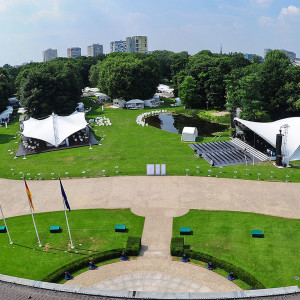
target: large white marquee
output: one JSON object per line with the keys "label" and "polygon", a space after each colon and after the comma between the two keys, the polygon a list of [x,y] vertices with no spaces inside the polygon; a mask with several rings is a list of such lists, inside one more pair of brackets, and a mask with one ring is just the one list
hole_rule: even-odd
{"label": "large white marquee", "polygon": [[[278,134],[280,129],[285,125],[287,126],[287,136],[282,138],[286,139],[286,145],[282,148],[282,152],[283,156],[288,157],[290,161],[295,160],[300,160],[300,117],[294,117],[290,118],[287,118],[272,122],[265,123],[255,122],[248,121],[237,118],[233,119],[244,125],[262,138],[274,147],[276,147],[276,134]],[[284,135],[284,130],[282,132]]]}
{"label": "large white marquee", "polygon": [[25,137],[43,140],[51,144],[57,148],[67,137],[80,130],[85,128],[88,124],[85,119],[85,113],[80,112],[68,116],[60,116],[53,114],[47,118],[40,120],[32,118],[24,122],[24,129],[22,133]]}

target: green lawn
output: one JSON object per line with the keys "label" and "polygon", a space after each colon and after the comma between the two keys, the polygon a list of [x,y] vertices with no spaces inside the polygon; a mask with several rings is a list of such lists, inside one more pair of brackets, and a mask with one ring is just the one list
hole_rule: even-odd
{"label": "green lawn", "polygon": [[[74,178],[83,177],[99,177],[103,175],[103,169],[106,176],[125,175],[146,175],[146,163],[166,163],[168,175],[186,175],[188,169],[188,174],[192,176],[207,176],[210,165],[203,159],[196,157],[192,149],[185,143],[181,142],[179,134],[170,133],[150,126],[143,127],[136,124],[136,117],[147,110],[134,110],[114,109],[106,107],[104,111],[89,99],[84,99],[86,107],[93,107],[92,111],[87,114],[87,119],[99,116],[106,116],[111,120],[112,126],[103,127],[95,126],[94,131],[97,138],[105,135],[105,139],[101,141],[102,146],[94,146],[91,151],[89,147],[85,147],[27,156],[26,161],[20,157],[16,159],[8,150],[12,149],[16,153],[20,143],[14,138],[19,128],[18,116],[8,128],[0,127],[0,177],[5,178],[21,179],[20,172],[31,173],[25,177],[33,179],[41,178],[46,179],[56,178],[59,171],[61,176]],[[249,179],[257,180],[257,173],[261,173],[260,180],[266,180],[285,181],[288,174],[288,181],[300,182],[300,161],[292,162],[293,169],[278,169],[268,162],[249,166],[241,165],[225,167],[221,169],[212,169],[211,175],[220,177]],[[183,110],[179,108],[170,108],[170,100],[166,100],[163,109],[174,110]],[[211,142],[212,137],[197,139],[201,142]],[[229,140],[225,137],[220,140]],[[64,172],[69,172],[68,176]],[[41,172],[41,176],[36,175]],[[50,173],[55,173],[54,177]]]}
{"label": "green lawn", "polygon": [[[129,209],[117,209],[113,210],[95,209],[93,210],[75,210],[68,213],[69,222],[73,241],[75,249],[71,249],[69,245],[70,242],[64,212],[56,212],[35,214],[36,223],[41,241],[43,247],[39,248],[32,220],[31,215],[10,218],[6,219],[8,229],[14,244],[10,246],[7,233],[0,233],[0,259],[1,273],[8,275],[31,279],[40,280],[55,270],[83,255],[88,255],[94,252],[99,252],[119,248],[125,248],[128,236],[136,236],[141,237],[144,223],[144,218],[133,214]],[[114,229],[116,224],[125,224],[129,230],[125,233],[115,233]],[[49,230],[50,225],[60,225],[63,230],[61,233],[50,233]],[[0,225],[4,225],[1,219]]]}
{"label": "green lawn", "polygon": [[[299,250],[300,238],[300,231],[298,231],[300,224],[300,220],[288,219],[274,217],[258,214],[237,212],[219,211],[211,211],[191,210],[188,214],[174,219],[173,226],[173,236],[180,236],[179,231],[180,227],[191,227],[193,235],[185,236],[185,244],[190,245],[190,249],[208,254],[224,260],[242,268],[254,276],[268,288],[296,285],[299,283],[294,279],[294,275],[299,276],[300,254]],[[251,238],[251,230],[262,230],[266,238]]]}

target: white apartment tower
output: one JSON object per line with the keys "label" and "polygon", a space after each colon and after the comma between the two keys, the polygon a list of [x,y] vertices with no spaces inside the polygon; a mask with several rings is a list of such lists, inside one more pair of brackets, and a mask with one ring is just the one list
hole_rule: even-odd
{"label": "white apartment tower", "polygon": [[114,41],[110,43],[110,50],[111,54],[113,52],[126,52],[126,41],[121,41],[121,40],[119,41]]}
{"label": "white apartment tower", "polygon": [[67,57],[70,58],[75,58],[81,56],[81,48],[79,47],[70,47],[72,48],[68,48],[67,51]]}
{"label": "white apartment tower", "polygon": [[132,53],[138,52],[143,53],[148,53],[148,49],[147,36],[135,36],[133,37],[127,37],[126,40],[126,46],[127,52]]}
{"label": "white apartment tower", "polygon": [[87,47],[87,56],[92,57],[97,56],[99,54],[103,54],[103,45],[98,44],[94,44]]}
{"label": "white apartment tower", "polygon": [[43,61],[46,62],[51,60],[57,58],[57,49],[52,49],[50,48],[44,51],[43,52]]}

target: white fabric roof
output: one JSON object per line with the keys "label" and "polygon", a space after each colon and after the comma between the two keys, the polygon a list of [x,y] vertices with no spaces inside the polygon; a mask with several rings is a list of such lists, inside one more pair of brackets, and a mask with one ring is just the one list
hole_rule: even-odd
{"label": "white fabric roof", "polygon": [[127,101],[127,104],[132,104],[137,103],[135,104],[140,103],[144,103],[144,101],[139,99],[133,99],[129,101]]}
{"label": "white fabric roof", "polygon": [[163,92],[173,92],[174,90],[175,89],[171,88],[167,85],[163,84],[159,84],[159,87],[158,85],[157,90],[159,90]]}
{"label": "white fabric roof", "polygon": [[60,116],[53,114],[47,118],[42,120],[39,120],[32,118],[24,122],[24,129],[22,133],[25,137],[28,137],[43,140],[57,147],[68,137],[74,133],[86,127],[88,123],[86,122],[85,117],[85,113],[81,112],[67,116]]}
{"label": "white fabric roof", "polygon": [[[290,160],[300,160],[300,117],[293,117],[291,118],[287,118],[272,122],[265,123],[255,122],[248,121],[237,118],[233,119],[244,125],[257,134],[265,140],[274,147],[276,147],[276,134],[278,134],[281,126],[288,124],[288,132],[286,140],[286,148],[282,148],[283,155],[290,157]],[[282,130],[282,134],[284,134],[284,130]]]}
{"label": "white fabric roof", "polygon": [[9,117],[12,113],[13,111],[13,107],[9,106],[7,106],[7,109],[1,113],[0,114],[0,119],[5,119]]}
{"label": "white fabric roof", "polygon": [[197,132],[197,128],[195,127],[184,127],[182,133],[183,134],[193,134],[193,135]]}

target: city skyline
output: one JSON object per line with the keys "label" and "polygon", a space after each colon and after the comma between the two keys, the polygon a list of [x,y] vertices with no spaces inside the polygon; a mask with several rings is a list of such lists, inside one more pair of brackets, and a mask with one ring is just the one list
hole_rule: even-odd
{"label": "city skyline", "polygon": [[295,52],[300,56],[300,42],[298,37],[300,33],[300,3],[296,0],[234,0],[230,1],[220,0],[191,0],[187,3],[177,0],[170,1],[106,0],[79,0],[75,3],[68,0],[39,1],[33,0],[0,0],[0,25],[1,29],[0,66],[5,64],[18,65],[32,60],[38,62],[42,61],[42,51],[49,48],[57,49],[58,56],[67,57],[66,49],[74,45],[84,49],[95,42],[102,44],[104,53],[110,53],[110,42],[114,41],[123,40],[130,36],[148,36],[148,50],[168,50],[176,52],[185,51],[194,54],[201,50],[206,49],[218,53],[222,43],[224,53],[232,52],[255,53],[262,56],[265,48],[278,49],[284,49]]}

